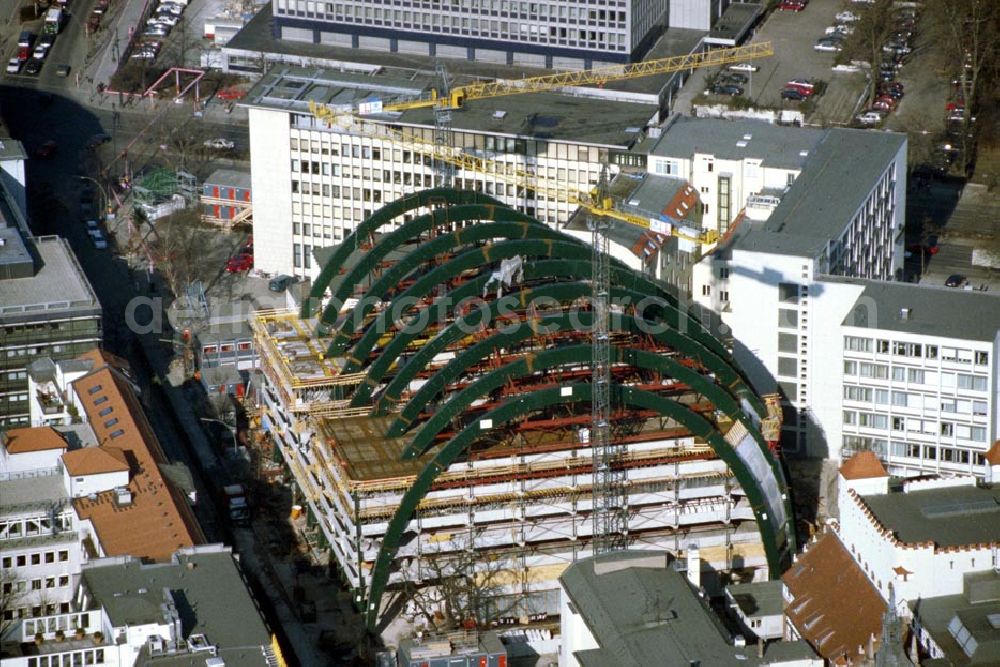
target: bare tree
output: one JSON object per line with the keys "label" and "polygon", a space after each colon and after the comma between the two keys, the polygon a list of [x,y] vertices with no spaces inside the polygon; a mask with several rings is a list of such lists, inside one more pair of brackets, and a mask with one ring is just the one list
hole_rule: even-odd
{"label": "bare tree", "polygon": [[513,613],[520,606],[521,596],[514,592],[521,580],[508,557],[463,547],[460,540],[458,544],[453,540],[450,544],[451,550],[441,550],[421,555],[418,566],[421,575],[419,582],[410,580],[405,582],[404,595],[430,627],[440,631],[447,631],[463,628],[488,626],[490,622]]}
{"label": "bare tree", "polygon": [[27,585],[26,581],[19,579],[16,568],[5,568],[0,571],[0,641],[15,623],[14,612],[21,607],[24,599],[28,596]]}
{"label": "bare tree", "polygon": [[1000,72],[1000,4],[996,0],[929,0],[926,4],[926,18],[930,40],[938,51],[939,58],[949,69],[965,104],[961,142],[962,153],[967,165],[971,163],[972,119],[984,105],[986,95],[992,98],[990,104],[996,101],[997,92],[994,85]]}
{"label": "bare tree", "polygon": [[844,41],[844,55],[849,59],[858,59],[868,61],[871,66],[868,95],[870,104],[876,99],[879,80],[879,73],[883,60],[883,47],[888,37],[893,31],[893,0],[876,0],[860,10],[860,17],[855,26],[854,32]]}
{"label": "bare tree", "polygon": [[147,243],[157,268],[172,294],[176,297],[183,293],[185,286],[196,280],[206,280],[217,267],[210,257],[211,244],[203,237],[199,212],[193,208],[187,208],[156,221]]}

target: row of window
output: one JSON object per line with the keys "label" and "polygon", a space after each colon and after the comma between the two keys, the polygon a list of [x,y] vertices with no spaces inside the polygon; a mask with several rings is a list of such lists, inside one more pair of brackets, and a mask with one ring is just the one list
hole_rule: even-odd
{"label": "row of window", "polygon": [[70,586],[70,578],[69,574],[62,574],[60,575],[51,575],[41,578],[36,578],[29,580],[6,581],[2,583],[2,591],[6,600],[13,594],[19,596],[30,591],[37,591],[45,589],[64,588]]}
{"label": "row of window", "polygon": [[844,410],[842,422],[846,425],[883,430],[891,427],[891,431],[919,433],[926,435],[939,435],[943,437],[952,438],[973,442],[987,442],[987,428],[982,426],[973,426],[908,417],[894,416],[884,414]]}
{"label": "row of window", "polygon": [[843,445],[847,451],[852,452],[867,450],[874,451],[880,458],[886,458],[888,449],[893,459],[903,458],[920,459],[967,465],[971,462],[976,466],[985,465],[985,455],[981,452],[973,451],[966,449],[894,441],[890,443],[884,439],[867,436],[845,435],[843,439]]}
{"label": "row of window", "polygon": [[105,663],[105,652],[103,648],[88,648],[90,649],[75,650],[65,653],[53,655],[33,657],[28,657],[28,667],[82,667],[86,665],[101,665]]}
{"label": "row of window", "polygon": [[10,569],[14,567],[27,567],[29,564],[33,566],[45,564],[53,564],[57,562],[67,562],[69,559],[69,550],[54,550],[52,551],[38,552],[12,555],[3,557],[0,564],[4,570]]}
{"label": "row of window", "polygon": [[937,396],[901,391],[850,385],[844,385],[844,399],[853,401],[919,409],[939,410],[943,413],[956,414],[970,414],[974,416],[986,416],[988,412],[988,401],[965,400],[948,398],[939,400]]}
{"label": "row of window", "polygon": [[846,360],[843,366],[845,376],[852,376],[880,380],[886,380],[890,379],[895,382],[925,385],[937,387],[940,381],[940,387],[950,389],[959,389],[984,392],[988,390],[988,377],[983,375],[942,372],[911,368],[868,362],[858,362],[851,360]]}
{"label": "row of window", "polygon": [[[48,515],[43,516],[25,517],[0,521],[0,539],[19,539],[27,536],[48,535],[53,534],[53,518]],[[68,512],[62,512],[55,516],[55,527],[62,530],[70,530],[72,526],[72,514]],[[10,566],[6,563],[12,557],[3,557],[4,569]]]}
{"label": "row of window", "polygon": [[844,336],[844,349],[848,351],[870,353],[887,354],[891,353],[896,356],[917,358],[940,359],[944,361],[962,363],[972,363],[977,366],[989,366],[989,353],[985,351],[975,351],[966,349],[947,347],[937,345],[875,339],[853,336]]}

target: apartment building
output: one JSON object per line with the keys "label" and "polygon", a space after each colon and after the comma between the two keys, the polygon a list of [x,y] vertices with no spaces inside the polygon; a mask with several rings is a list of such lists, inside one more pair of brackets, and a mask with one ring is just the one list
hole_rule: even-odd
{"label": "apartment building", "polygon": [[94,665],[110,667],[170,667],[181,664],[266,666],[284,664],[278,644],[270,635],[230,548],[215,544],[176,550],[166,563],[149,564],[128,556],[96,559],[84,566],[79,584],[75,586],[72,609],[26,619],[19,628],[17,645],[12,646],[3,664],[13,667],[56,667],[74,665]]}
{"label": "apartment building", "polygon": [[[315,277],[318,271],[313,250],[338,243],[372,212],[406,195],[441,183],[441,174],[431,159],[419,149],[434,141],[435,123],[431,109],[367,116],[373,125],[363,133],[328,126],[309,112],[308,101],[346,108],[374,99],[414,98],[434,83],[430,79],[381,73],[369,76],[346,72],[273,68],[248,95],[254,211],[255,267],[266,273]],[[458,169],[454,183],[464,189],[482,191],[551,225],[565,223],[578,208],[564,200],[524,186],[512,170],[528,171],[567,191],[588,192],[598,182],[601,166],[613,152],[626,152],[641,138],[645,127],[657,116],[656,95],[626,95],[635,102],[547,93],[468,102],[460,112],[454,112],[448,142],[467,154],[497,161],[507,173]],[[392,127],[405,134],[403,142],[379,137]]]}
{"label": "apartment building", "polygon": [[[666,26],[668,3],[655,0],[568,0],[533,2],[510,0],[451,0],[443,3],[424,0],[314,2],[310,0],[275,0],[272,5],[275,29],[282,39],[377,51],[559,69],[588,67],[602,63],[626,63],[640,58]],[[721,5],[704,1],[698,4]]]}
{"label": "apartment building", "polygon": [[[68,612],[79,580],[81,566],[86,559],[83,530],[79,517],[73,509],[65,482],[61,461],[68,448],[67,439],[50,427],[8,429],[0,437],[0,567],[3,573],[3,627],[13,632],[16,619],[31,616]],[[0,637],[0,644],[10,639],[6,634]]]}
{"label": "apartment building", "polygon": [[0,310],[0,425],[26,425],[30,423],[27,365],[39,355],[66,360],[98,346],[101,340],[102,308],[75,256],[65,240],[56,236],[26,237],[14,226],[5,226],[3,209],[0,209],[0,291],[4,295]]}

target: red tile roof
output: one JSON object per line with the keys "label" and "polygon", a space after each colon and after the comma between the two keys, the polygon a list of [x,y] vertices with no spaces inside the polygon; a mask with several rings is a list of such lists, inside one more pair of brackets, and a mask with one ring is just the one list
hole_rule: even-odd
{"label": "red tile roof", "polygon": [[131,505],[117,506],[112,490],[98,495],[96,501],[81,497],[73,501],[82,520],[91,520],[105,554],[111,556],[127,554],[155,561],[167,561],[177,549],[204,542],[204,537],[183,495],[160,473],[159,464],[167,462],[139,401],[128,382],[120,373],[108,364],[73,382],[73,387],[82,403],[89,422],[103,448],[118,448],[128,460],[132,472],[128,487],[132,496]]}
{"label": "red tile roof", "polygon": [[875,453],[869,450],[858,452],[858,453],[843,463],[840,469],[840,474],[846,479],[851,480],[882,477],[887,477],[888,473]]}
{"label": "red tile roof", "polygon": [[67,472],[72,476],[79,476],[118,472],[127,472],[130,468],[125,454],[121,449],[114,447],[101,446],[97,447],[87,447],[71,451],[63,455],[62,460]]}
{"label": "red tile roof", "polygon": [[997,440],[992,446],[985,456],[987,462],[991,465],[1000,465],[1000,440]]}
{"label": "red tile roof", "polygon": [[781,578],[792,597],[786,608],[786,615],[802,636],[824,658],[836,664],[855,665],[864,660],[870,637],[875,636],[875,649],[881,633],[882,619],[887,604],[833,532],[827,532],[807,550]]}
{"label": "red tile roof", "polygon": [[49,450],[66,449],[67,444],[60,434],[50,427],[36,427],[32,428],[18,428],[10,429],[5,432],[4,446],[9,454],[16,454]]}

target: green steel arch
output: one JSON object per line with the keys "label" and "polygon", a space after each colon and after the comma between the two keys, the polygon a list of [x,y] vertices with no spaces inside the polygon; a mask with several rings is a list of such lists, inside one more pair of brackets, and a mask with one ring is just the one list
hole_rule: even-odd
{"label": "green steel arch", "polygon": [[[340,356],[351,339],[356,324],[361,322],[379,299],[413,271],[437,255],[472,242],[497,238],[538,240],[542,244],[551,244],[566,237],[551,228],[519,222],[497,222],[479,225],[442,235],[422,244],[390,267],[367,290],[366,297],[353,307],[328,347],[328,356]],[[336,296],[324,312],[324,323],[331,324],[334,320],[326,318],[330,311],[336,319]],[[479,260],[489,262],[489,245],[479,249]],[[352,274],[369,263],[367,257],[352,270]],[[384,253],[392,249],[387,238],[379,247],[385,246]],[[340,287],[348,286],[346,280]],[[338,289],[338,296],[344,289]]]}
{"label": "green steel arch", "polygon": [[304,320],[311,317],[315,308],[333,279],[352,253],[359,249],[361,241],[398,217],[416,209],[442,203],[452,206],[472,204],[490,205],[500,207],[505,206],[501,202],[483,193],[466,190],[456,190],[448,188],[435,188],[406,195],[385,205],[363,221],[358,226],[336,249],[317,277],[310,291],[309,298],[303,302],[300,315]]}
{"label": "green steel arch", "polygon": [[[448,427],[451,420],[457,417],[477,399],[505,385],[508,381],[521,378],[543,370],[570,364],[589,364],[593,358],[593,347],[588,344],[576,344],[546,350],[525,356],[481,376],[469,385],[449,398],[427,421],[423,422],[402,454],[402,459],[413,459],[425,453],[434,443],[435,436]],[[626,363],[635,367],[662,372],[684,383],[710,400],[716,408],[728,415],[739,415],[740,421],[747,420],[745,425],[752,429],[752,423],[746,417],[733,397],[705,376],[684,366],[671,357],[639,349],[611,346],[613,363]]]}
{"label": "green steel arch", "polygon": [[[373,631],[377,622],[383,594],[388,580],[392,561],[399,547],[402,535],[420,501],[430,489],[435,479],[468,447],[482,435],[480,424],[487,420],[492,425],[504,423],[552,405],[592,401],[591,386],[587,384],[572,384],[561,387],[539,390],[530,394],[516,397],[488,413],[466,427],[440,449],[417,476],[416,480],[404,495],[399,508],[389,524],[377,557],[368,596],[367,621],[369,629]],[[730,468],[741,484],[749,500],[761,534],[771,578],[779,577],[794,548],[792,528],[787,524],[793,519],[786,514],[784,527],[776,527],[764,508],[767,504],[758,481],[743,460],[710,422],[676,402],[637,388],[613,384],[611,388],[616,404],[653,410],[682,424],[693,435],[704,440]],[[567,387],[571,395],[565,395]]]}
{"label": "green steel arch", "polygon": [[321,326],[330,326],[336,322],[339,308],[349,296],[355,285],[371,273],[390,252],[405,245],[422,234],[446,223],[475,220],[492,220],[492,225],[476,225],[435,238],[406,256],[417,255],[421,260],[430,259],[433,255],[426,252],[426,247],[433,244],[438,253],[471,242],[493,238],[547,238],[565,240],[565,235],[516,210],[488,205],[463,205],[450,208],[437,209],[430,214],[417,217],[382,237],[348,272],[334,291],[328,304],[321,315]]}
{"label": "green steel arch", "polygon": [[[367,404],[375,388],[391,367],[420,332],[405,327],[396,333],[369,367],[366,377],[353,396],[352,406],[359,407]],[[525,280],[548,278],[567,278],[590,277],[591,263],[589,259],[553,259],[528,263],[524,268]],[[627,268],[613,266],[611,270],[614,283],[663,300],[668,304],[676,303],[674,297],[647,278]],[[698,319],[688,315],[680,331],[685,332],[693,329],[700,332],[699,339],[718,357],[728,361],[731,357],[718,340],[709,334]],[[349,364],[363,364],[379,335],[378,331],[388,331],[388,325],[384,319],[379,322],[379,329],[369,329],[363,337],[364,346],[359,348],[361,340],[349,354]],[[454,304],[466,298],[480,294],[489,276],[483,275],[464,283],[444,297]],[[441,305],[447,303],[439,298],[428,307],[432,318],[443,316]],[[751,391],[747,397],[754,401],[758,414],[763,414],[763,405]],[[416,284],[410,288],[416,293]],[[389,318],[389,313],[384,311],[385,318]]]}
{"label": "green steel arch", "polygon": [[[361,337],[346,355],[344,373],[357,372],[361,367],[380,337],[388,333],[393,323],[392,318],[405,314],[395,309],[395,303],[416,303],[431,292],[434,287],[460,275],[464,271],[489,262],[510,258],[517,255],[534,256],[546,256],[539,253],[551,253],[557,256],[588,260],[592,251],[580,244],[560,241],[553,243],[531,239],[502,242],[469,250],[451,261],[440,265],[418,279],[404,291],[394,297],[391,306],[383,309],[368,326]],[[493,274],[483,273],[459,286],[447,295],[455,304],[463,299],[480,295]],[[537,263],[533,262],[523,268],[527,279]],[[623,274],[626,270],[618,270],[617,274]]]}
{"label": "green steel arch", "polygon": [[[488,247],[488,253],[482,248],[472,249],[422,276],[404,291],[394,297],[393,302],[414,303],[427,296],[435,286],[457,277],[464,271],[476,265],[469,262],[494,261],[518,255],[544,257],[550,252],[559,259],[536,260],[526,263],[523,268],[525,280],[544,278],[590,278],[592,249],[580,243],[558,242],[552,243],[530,239],[500,242]],[[368,326],[363,335],[346,355],[347,362],[343,372],[358,372],[380,337],[389,331],[393,317],[404,314],[391,306],[382,310]],[[675,297],[643,275],[624,266],[614,265],[610,268],[612,282],[635,290],[648,292],[672,305],[677,305]],[[447,295],[454,304],[481,293],[493,274],[483,273],[459,286]],[[718,353],[728,358],[728,354],[715,338],[711,338]],[[701,322],[692,316],[687,320],[692,327],[704,328]],[[431,307],[431,316],[442,313],[439,307]],[[419,307],[415,312],[420,314],[424,309]]]}
{"label": "green steel arch", "polygon": [[[588,283],[574,282],[570,283],[557,283],[534,288],[526,288],[488,303],[485,309],[477,309],[457,319],[434,336],[414,355],[389,383],[383,394],[381,404],[386,405],[397,400],[416,373],[426,367],[436,354],[443,352],[448,345],[457,342],[488,322],[492,321],[515,302],[522,307],[530,301],[548,298],[563,304],[592,294],[592,288]],[[663,318],[668,330],[675,332],[675,342],[682,351],[701,361],[702,354],[708,352],[709,341],[718,342],[701,329],[695,329],[695,337],[689,337],[679,333],[685,316],[675,308],[664,306],[660,315],[671,315],[672,319]],[[612,299],[627,297],[637,304],[650,295],[614,285],[611,290]],[[727,369],[738,378],[738,374],[725,364],[721,364],[717,371],[723,374]],[[381,379],[370,374],[367,379],[372,381],[364,385],[370,387]]]}

